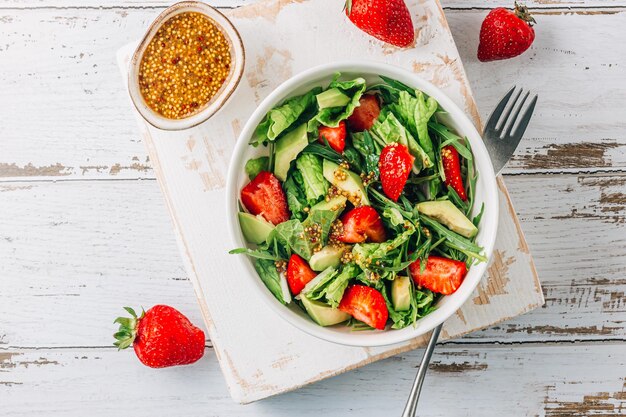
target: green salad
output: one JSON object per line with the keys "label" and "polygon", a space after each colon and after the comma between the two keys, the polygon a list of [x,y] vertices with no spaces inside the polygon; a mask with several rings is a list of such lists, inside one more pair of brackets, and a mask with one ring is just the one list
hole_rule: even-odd
{"label": "green salad", "polygon": [[475,241],[484,207],[472,218],[477,176],[469,143],[441,122],[439,115],[444,113],[435,99],[398,81],[381,76],[379,83],[368,86],[364,78],[345,80],[338,73],[328,86],[314,88],[305,94],[288,99],[267,113],[250,140],[251,146],[264,148],[263,156],[248,160],[244,169],[250,181],[241,189],[239,220],[243,235],[251,246],[230,251],[252,257],[259,277],[277,300],[284,304],[295,303],[322,327],[344,323],[356,329],[399,329],[410,325],[434,310],[438,297],[454,293],[461,285],[469,267],[474,263],[486,261],[482,248]]}

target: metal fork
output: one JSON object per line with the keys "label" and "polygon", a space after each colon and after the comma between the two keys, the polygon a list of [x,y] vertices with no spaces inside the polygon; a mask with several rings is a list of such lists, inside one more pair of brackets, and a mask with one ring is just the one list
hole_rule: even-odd
{"label": "metal fork", "polygon": [[[491,114],[483,132],[483,140],[490,156],[495,174],[499,174],[514,152],[522,138],[531,118],[539,96],[535,94],[521,114],[525,103],[531,93],[520,88],[511,102],[511,98],[516,90],[516,85],[506,93]],[[443,325],[443,323],[434,328],[425,351],[403,412],[401,417],[415,417],[420,393],[430,360]]]}

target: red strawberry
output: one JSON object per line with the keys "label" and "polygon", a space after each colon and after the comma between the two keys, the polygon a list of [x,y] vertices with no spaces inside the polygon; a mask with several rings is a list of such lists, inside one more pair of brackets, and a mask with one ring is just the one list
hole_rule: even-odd
{"label": "red strawberry", "polygon": [[379,161],[380,178],[384,193],[393,201],[397,201],[402,192],[410,173],[415,158],[410,154],[407,147],[401,144],[396,143],[392,143],[387,145],[382,149]]}
{"label": "red strawberry", "polygon": [[370,35],[384,42],[400,47],[407,47],[413,42],[415,37],[413,25],[409,11],[403,0],[347,0],[345,10],[345,12],[349,19],[359,28]]}
{"label": "red strawberry", "polygon": [[346,131],[346,125],[344,121],[341,121],[337,127],[320,126],[318,130],[318,141],[323,144],[326,144],[325,140],[328,141],[329,146],[333,149],[339,153],[343,153],[345,147]]}
{"label": "red strawberry", "polygon": [[529,48],[535,39],[535,34],[532,24],[536,22],[525,6],[516,3],[514,12],[503,8],[497,8],[492,10],[486,17],[481,26],[479,46],[477,55],[479,60],[483,62],[512,58],[521,54]]}
{"label": "red strawberry", "polygon": [[131,318],[119,317],[113,322],[120,324],[120,330],[113,336],[118,340],[113,344],[121,350],[127,348],[132,344],[135,352],[140,361],[145,365],[154,368],[159,368],[194,363],[204,355],[205,339],[204,331],[193,325],[184,315],[174,308],[164,305],[157,305],[144,312],[138,317],[132,308],[124,307],[132,316]]}
{"label": "red strawberry", "polygon": [[426,288],[434,292],[446,295],[454,293],[460,286],[467,272],[466,264],[463,262],[436,256],[429,256],[424,271],[420,273],[420,260],[416,261],[409,266],[409,269],[414,281],[418,286]]}
{"label": "red strawberry", "polygon": [[380,105],[376,96],[367,94],[361,97],[359,101],[359,106],[355,108],[351,116],[347,119],[349,127],[353,131],[358,132],[370,129],[379,116],[380,112]]}
{"label": "red strawberry", "polygon": [[241,190],[241,200],[246,209],[253,215],[257,215],[261,214],[265,219],[275,225],[287,221],[290,217],[286,197],[279,180],[272,174],[266,171],[262,171],[249,183]]}
{"label": "red strawberry", "polygon": [[292,254],[287,267],[287,281],[290,289],[293,295],[298,295],[306,285],[309,282],[316,277],[317,273],[313,271],[305,260],[296,254]]}
{"label": "red strawberry", "polygon": [[375,289],[364,285],[352,285],[346,289],[339,305],[338,309],[369,325],[370,326],[380,330],[384,330],[388,317],[388,312],[385,300],[381,293]]}
{"label": "red strawberry", "polygon": [[382,220],[374,208],[367,206],[363,206],[353,209],[346,213],[341,217],[342,227],[340,233],[334,236],[336,239],[345,243],[359,243],[367,240],[378,243],[386,241],[386,234]]}
{"label": "red strawberry", "polygon": [[454,189],[462,200],[466,202],[467,197],[461,174],[460,165],[460,161],[458,152],[451,144],[442,148],[441,153],[442,163],[444,170],[445,178],[445,184]]}

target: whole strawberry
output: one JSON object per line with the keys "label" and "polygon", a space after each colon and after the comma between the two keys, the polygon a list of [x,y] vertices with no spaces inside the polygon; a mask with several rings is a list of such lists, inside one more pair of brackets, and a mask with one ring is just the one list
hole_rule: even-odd
{"label": "whole strawberry", "polygon": [[492,10],[486,17],[481,26],[479,46],[477,55],[479,60],[483,62],[506,59],[520,55],[530,47],[535,38],[535,34],[532,24],[536,23],[525,6],[516,3],[514,12],[504,8],[497,8]]}
{"label": "whole strawberry", "polygon": [[370,35],[384,42],[400,47],[405,47],[411,44],[414,40],[414,30],[413,25],[409,11],[403,0],[347,0],[345,8],[345,12],[349,19],[359,28]]}
{"label": "whole strawberry", "polygon": [[191,323],[184,315],[174,308],[164,305],[157,305],[144,312],[139,317],[131,307],[123,307],[132,317],[118,317],[113,323],[120,323],[120,330],[113,335],[117,341],[113,344],[121,350],[127,348],[132,344],[135,352],[140,361],[147,366],[154,368],[159,368],[194,363],[204,355],[205,336],[203,331]]}

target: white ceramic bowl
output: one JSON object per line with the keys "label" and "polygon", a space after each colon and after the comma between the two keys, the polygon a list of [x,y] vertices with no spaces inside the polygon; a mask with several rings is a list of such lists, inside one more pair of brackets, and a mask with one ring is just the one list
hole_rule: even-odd
{"label": "white ceramic bowl", "polygon": [[[239,34],[229,19],[216,9],[204,3],[196,1],[183,1],[170,6],[159,15],[151,25],[132,56],[129,71],[128,87],[130,96],[135,107],[146,121],[157,128],[165,130],[181,130],[193,127],[207,120],[224,106],[240,82],[243,72],[245,61],[245,56],[243,44]],[[152,39],[164,23],[173,17],[184,12],[195,12],[205,15],[220,29],[229,43],[232,65],[228,77],[213,98],[196,112],[188,117],[180,119],[169,119],[151,109],[146,103],[140,90],[139,83],[139,71],[141,60],[146,49]]]}
{"label": "white ceramic bowl", "polygon": [[[246,246],[237,217],[239,192],[248,181],[243,165],[249,158],[259,156],[267,152],[265,147],[252,148],[248,143],[256,127],[268,111],[287,98],[304,93],[316,86],[327,86],[336,72],[341,72],[346,79],[355,76],[364,77],[369,85],[380,81],[378,75],[386,76],[421,90],[436,99],[440,106],[448,112],[444,123],[462,136],[466,136],[471,144],[478,176],[475,204],[475,215],[483,202],[485,207],[476,242],[484,248],[484,254],[491,255],[496,237],[498,221],[498,195],[493,167],[480,135],[472,123],[460,108],[438,88],[413,73],[388,64],[359,61],[327,64],[305,71],[284,82],[261,103],[245,125],[236,145],[229,170],[227,189],[227,207],[229,227],[234,247]],[[454,294],[440,298],[435,311],[420,320],[413,326],[398,330],[389,329],[383,330],[355,331],[344,325],[321,327],[314,322],[296,305],[285,306],[276,300],[260,279],[253,265],[253,261],[244,255],[238,255],[235,261],[244,263],[250,288],[261,298],[282,318],[301,330],[325,340],[345,345],[360,346],[382,346],[406,341],[426,333],[447,319],[468,300],[486,270],[487,264],[483,263],[472,266],[459,289]]]}

